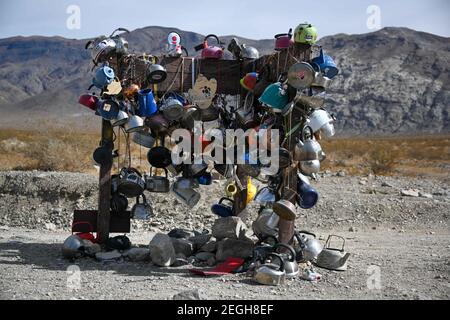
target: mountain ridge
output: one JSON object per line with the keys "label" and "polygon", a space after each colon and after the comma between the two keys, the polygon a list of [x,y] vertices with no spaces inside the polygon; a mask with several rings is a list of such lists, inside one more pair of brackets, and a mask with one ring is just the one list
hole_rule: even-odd
{"label": "mountain ridge", "polygon": [[[352,35],[342,33],[324,37],[319,40],[325,51],[334,57],[341,71],[331,85],[327,99],[327,108],[338,116],[338,129],[341,134],[374,135],[444,133],[450,132],[450,90],[450,38],[443,37],[406,28],[388,27],[374,32]],[[39,36],[25,37],[20,36],[0,39],[0,108],[8,113],[0,121],[1,126],[19,126],[25,114],[34,118],[53,119],[52,123],[60,122],[66,125],[79,115],[83,123],[96,125],[98,119],[77,104],[78,95],[85,93],[92,77],[89,53],[83,48],[88,39],[83,40]],[[164,52],[167,34],[172,30],[181,33],[183,43],[193,55],[193,47],[203,41],[204,35],[169,27],[149,26],[134,30],[126,36],[133,51],[160,54]],[[237,37],[242,41],[259,49],[262,55],[273,51],[274,39],[255,40]],[[219,37],[222,41],[229,42],[233,35]],[[30,126],[37,121],[28,120]]]}

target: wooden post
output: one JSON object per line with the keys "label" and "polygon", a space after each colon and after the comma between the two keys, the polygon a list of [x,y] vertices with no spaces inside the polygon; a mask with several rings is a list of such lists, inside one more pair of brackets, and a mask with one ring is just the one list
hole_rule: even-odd
{"label": "wooden post", "polygon": [[[283,198],[291,202],[295,205],[296,203],[296,196],[295,192],[289,190],[297,190],[297,168],[293,166],[285,169],[283,184]],[[295,221],[291,221],[280,219],[279,226],[279,242],[285,244],[292,245],[295,229]]]}
{"label": "wooden post", "polygon": [[[109,239],[110,225],[110,210],[111,188],[111,177],[112,161],[107,165],[103,165],[100,167],[99,188],[98,213],[97,226],[97,236],[99,243],[103,244]],[[102,125],[102,145],[105,145],[109,146],[112,156],[113,144],[113,129],[111,124],[109,121],[103,120]]]}

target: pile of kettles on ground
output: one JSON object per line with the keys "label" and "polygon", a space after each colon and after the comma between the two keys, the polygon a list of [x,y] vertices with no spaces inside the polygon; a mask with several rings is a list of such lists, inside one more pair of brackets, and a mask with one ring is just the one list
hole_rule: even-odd
{"label": "pile of kettles on ground", "polygon": [[[111,214],[123,215],[128,214],[128,198],[138,199],[131,210],[132,219],[149,219],[154,211],[143,192],[158,193],[171,193],[186,206],[193,208],[200,200],[199,185],[212,185],[211,167],[228,180],[225,191],[227,196],[212,206],[213,213],[220,217],[228,217],[237,215],[232,197],[243,190],[247,190],[246,205],[253,201],[262,206],[259,215],[253,226],[254,233],[262,241],[268,237],[277,237],[279,219],[296,220],[297,208],[292,201],[282,200],[282,173],[294,164],[298,164],[298,186],[294,192],[298,206],[303,209],[311,209],[317,204],[320,194],[310,185],[310,179],[316,179],[326,155],[319,144],[319,140],[335,135],[334,118],[324,108],[326,90],[339,71],[333,59],[320,48],[320,55],[309,61],[297,61],[272,84],[267,78],[264,66],[245,75],[241,81],[245,99],[236,98],[237,105],[230,107],[226,96],[217,93],[217,80],[198,75],[194,85],[187,93],[170,91],[172,84],[161,98],[151,88],[165,81],[171,81],[164,66],[158,63],[158,58],[151,55],[130,53],[128,43],[122,35],[115,35],[118,31],[128,33],[127,29],[119,28],[109,37],[103,36],[87,43],[86,49],[90,51],[96,69],[91,85],[102,92],[98,95],[92,94],[81,95],[79,102],[92,110],[127,137],[127,143],[131,141],[148,150],[149,173],[144,174],[132,167],[130,162],[112,177]],[[279,172],[267,174],[264,166],[257,162],[249,162],[253,155],[246,154],[247,163],[243,165],[216,163],[187,164],[177,165],[173,163],[170,136],[175,129],[182,128],[194,132],[197,121],[203,122],[204,127],[222,130],[228,129],[281,130],[281,141],[296,141],[279,147]],[[232,39],[227,49],[217,36],[209,34],[195,50],[199,52],[196,59],[217,59],[256,60],[260,58],[258,50]],[[302,23],[293,31],[275,36],[275,51],[290,51],[297,44],[314,46],[317,39],[317,29],[309,23]],[[188,52],[181,44],[181,36],[173,31],[169,36],[166,56],[173,57],[187,56]],[[103,143],[94,153],[93,158],[100,165],[111,164],[117,152],[111,154],[111,146]],[[308,237],[297,235],[297,241],[301,247],[308,248]],[[316,259],[321,251],[315,245],[306,260]],[[263,182],[266,186],[258,191],[252,182],[252,178]],[[235,172],[243,172],[247,178],[244,184]],[[203,147],[208,146],[212,141],[202,140]],[[172,183],[169,177],[169,173],[176,179]],[[215,39],[216,44],[210,44],[210,39]]]}

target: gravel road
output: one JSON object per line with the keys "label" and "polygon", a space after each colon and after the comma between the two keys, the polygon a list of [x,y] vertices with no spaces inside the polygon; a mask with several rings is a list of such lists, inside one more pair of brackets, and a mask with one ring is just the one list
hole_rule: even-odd
{"label": "gravel road", "polygon": [[[257,285],[244,275],[236,275],[206,279],[189,275],[187,266],[176,268],[159,268],[147,262],[135,263],[124,261],[104,263],[88,258],[77,260],[75,266],[60,256],[61,243],[69,234],[68,228],[73,210],[95,208],[97,178],[87,175],[62,173],[22,172],[2,172],[0,178],[0,299],[170,299],[179,292],[200,288],[203,295],[209,299],[438,299],[450,299],[450,186],[449,179],[398,178],[392,177],[355,177],[327,174],[314,184],[321,194],[321,201],[314,210],[304,212],[297,221],[298,227],[316,232],[323,241],[330,234],[339,234],[347,239],[347,251],[351,253],[348,271],[342,273],[316,269],[324,277],[316,284],[297,279],[288,281],[286,285],[278,287],[266,287]],[[210,214],[209,206],[221,196],[222,184],[217,182],[211,188],[202,190],[203,199],[199,206],[190,211],[184,208],[171,196],[151,196],[157,215],[151,222],[143,224],[134,223],[131,238],[133,244],[146,247],[155,232],[167,232],[177,227],[199,230],[210,229],[215,218]],[[67,285],[77,267],[80,271],[80,286],[77,290]],[[402,197],[402,191],[418,188],[421,197]],[[253,206],[243,219],[248,224],[254,219],[256,212]],[[372,283],[379,283],[381,288],[372,288]]]}

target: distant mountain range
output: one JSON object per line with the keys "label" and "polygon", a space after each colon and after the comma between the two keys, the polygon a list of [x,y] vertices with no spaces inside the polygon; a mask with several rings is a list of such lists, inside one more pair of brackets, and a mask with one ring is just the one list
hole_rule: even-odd
{"label": "distant mountain range", "polygon": [[[385,28],[376,32],[359,35],[340,34],[323,38],[319,42],[329,54],[334,57],[341,71],[330,87],[326,107],[337,115],[339,133],[346,135],[404,135],[428,133],[450,133],[450,39],[403,28]],[[35,37],[0,38],[0,108],[3,112],[0,122],[0,126],[20,128],[66,126],[88,129],[96,128],[100,120],[77,104],[78,96],[86,91],[92,78],[90,57],[84,46],[87,40],[74,40],[57,37]],[[174,30],[181,34],[183,43],[193,55],[194,47],[203,41],[204,35],[175,29],[154,26],[135,30],[125,37],[130,41],[130,48],[135,51],[156,54],[164,53],[167,34]],[[242,42],[255,47],[264,55],[272,52],[274,40],[252,40],[238,37]],[[233,36],[225,36],[220,39],[227,44]]]}

